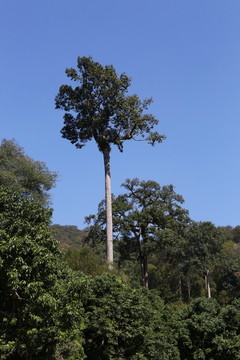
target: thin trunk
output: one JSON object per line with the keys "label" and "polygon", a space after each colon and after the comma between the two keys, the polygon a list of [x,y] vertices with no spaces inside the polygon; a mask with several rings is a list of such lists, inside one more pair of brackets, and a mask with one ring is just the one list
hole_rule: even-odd
{"label": "thin trunk", "polygon": [[149,285],[148,281],[149,279],[147,259],[147,256],[144,254],[140,254],[140,264],[141,270],[142,282],[142,286],[148,289]]}
{"label": "thin trunk", "polygon": [[178,281],[179,295],[179,299],[182,300],[182,280],[180,276],[179,275]]}
{"label": "thin trunk", "polygon": [[107,250],[107,260],[109,268],[110,269],[112,269],[113,265],[113,240],[112,219],[112,207],[111,188],[111,184],[110,163],[110,149],[104,149],[103,154],[104,159],[105,179],[105,190],[106,212],[106,228],[107,242],[106,246]]}
{"label": "thin trunk", "polygon": [[211,294],[210,281],[210,274],[209,270],[206,270],[205,281],[207,292],[207,297],[210,298],[211,298]]}
{"label": "thin trunk", "polygon": [[190,281],[188,278],[187,283],[188,300],[190,303],[191,300],[191,288]]}
{"label": "thin trunk", "polygon": [[142,286],[148,289],[149,285],[149,278],[148,267],[148,263],[147,254],[146,254],[144,249],[142,249],[141,234],[141,230],[140,230],[138,238],[139,248],[139,258],[141,270],[142,280]]}
{"label": "thin trunk", "polygon": [[148,265],[147,256],[144,252],[143,257],[143,286],[148,289],[149,285],[149,280]]}

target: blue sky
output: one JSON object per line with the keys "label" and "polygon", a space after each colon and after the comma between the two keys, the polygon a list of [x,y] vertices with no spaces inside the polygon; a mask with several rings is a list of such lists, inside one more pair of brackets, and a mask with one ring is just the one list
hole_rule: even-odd
{"label": "blue sky", "polygon": [[160,121],[156,129],[167,136],[165,143],[152,147],[143,143],[127,142],[122,153],[112,149],[112,189],[115,194],[122,192],[121,184],[127,178],[137,177],[143,180],[155,180],[162,185],[173,184],[176,192],[182,195],[185,200],[184,207],[189,210],[191,218],[197,221],[211,221],[216,225],[240,225],[240,197],[239,135],[240,127],[240,0],[200,0],[147,0],[84,0],[0,0],[0,32],[1,58],[0,77],[1,81],[0,114],[1,138],[15,139],[32,159],[44,161],[50,170],[59,172],[60,178],[56,187],[51,191],[54,211],[53,223],[73,225],[83,228],[85,216],[96,212],[98,203],[104,196],[104,173],[102,156],[94,143],[88,143],[84,149],[78,150],[66,140],[61,138],[60,131],[63,125],[63,112],[54,108],[54,99],[60,85],[67,82],[65,67],[75,67],[77,56],[91,56],[103,65],[112,64],[119,73],[125,72],[133,79],[129,93],[137,93],[142,99],[153,96],[154,102],[149,109]]}

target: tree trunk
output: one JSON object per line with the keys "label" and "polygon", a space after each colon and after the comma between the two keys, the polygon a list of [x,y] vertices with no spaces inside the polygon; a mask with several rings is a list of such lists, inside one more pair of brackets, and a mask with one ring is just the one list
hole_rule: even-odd
{"label": "tree trunk", "polygon": [[191,286],[190,281],[191,280],[187,279],[187,285],[188,299],[189,303],[191,300]]}
{"label": "tree trunk", "polygon": [[111,184],[110,163],[110,149],[104,149],[103,154],[104,159],[105,179],[105,191],[106,213],[106,228],[107,242],[106,246],[107,252],[107,260],[109,268],[110,269],[112,269],[113,265],[113,240],[112,219],[112,203],[111,188]]}
{"label": "tree trunk", "polygon": [[147,256],[144,254],[140,254],[139,259],[141,270],[142,282],[142,286],[148,289],[149,284],[148,283],[149,278],[148,269]]}
{"label": "tree trunk", "polygon": [[138,237],[139,251],[139,260],[141,269],[142,281],[142,286],[148,289],[149,285],[149,281],[148,264],[148,260],[147,255],[144,248],[143,250],[142,248],[141,235],[142,231],[140,229]]}
{"label": "tree trunk", "polygon": [[147,256],[144,252],[143,257],[143,286],[148,289],[149,287],[149,280],[148,265],[148,261]]}
{"label": "tree trunk", "polygon": [[210,274],[209,270],[206,270],[205,281],[207,292],[207,297],[210,298],[211,298],[211,294],[210,281],[209,276],[210,278]]}
{"label": "tree trunk", "polygon": [[180,275],[178,278],[178,283],[179,295],[179,299],[181,302],[182,298],[182,280]]}

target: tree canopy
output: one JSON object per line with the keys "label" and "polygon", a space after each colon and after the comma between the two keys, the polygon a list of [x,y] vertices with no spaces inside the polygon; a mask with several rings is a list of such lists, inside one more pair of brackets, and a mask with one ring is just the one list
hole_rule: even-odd
{"label": "tree canopy", "polygon": [[131,84],[131,80],[125,73],[118,75],[112,65],[103,66],[99,63],[94,61],[91,57],[78,57],[77,62],[77,70],[72,68],[66,68],[66,75],[78,85],[74,88],[69,85],[62,85],[56,98],[56,109],[62,109],[66,112],[64,116],[64,126],[61,132],[63,137],[69,140],[79,148],[83,147],[87,141],[94,139],[102,153],[105,149],[110,149],[112,144],[116,145],[121,152],[123,149],[123,142],[130,139],[139,140],[146,140],[150,143],[160,142],[166,137],[156,132],[152,132],[153,127],[158,124],[158,121],[153,115],[144,113],[152,102],[151,98],[141,101],[137,95],[127,95],[128,89]]}
{"label": "tree canopy", "polygon": [[[96,242],[103,237],[106,216],[102,202],[93,228],[86,229],[84,233],[89,233],[91,242],[81,237],[76,227],[57,227],[57,232],[50,232],[51,210],[42,202],[22,191],[14,191],[13,187],[0,186],[0,360],[88,360],[111,360],[115,359],[134,360],[190,360],[194,359],[211,360],[239,360],[240,346],[239,318],[240,314],[239,291],[239,253],[238,228],[218,228],[209,222],[199,223],[189,221],[188,212],[182,208],[183,198],[175,192],[172,185],[161,186],[155,181],[128,180],[123,185],[126,193],[113,198],[114,232],[118,246],[115,247],[120,270],[113,272],[108,270],[101,257],[101,249]],[[135,265],[144,252],[149,262],[151,285],[149,290],[132,281],[128,270]],[[215,282],[213,295],[216,299],[198,298],[190,299],[201,295],[203,280],[197,292],[196,289],[207,268],[211,271],[211,285]],[[67,233],[72,245],[75,238],[79,250],[70,247],[64,256],[59,250],[59,245],[54,236],[59,237],[63,241]],[[186,282],[195,290],[187,298],[184,294]],[[121,267],[125,260],[125,268]]]}
{"label": "tree canopy", "polygon": [[[189,222],[188,211],[184,209],[181,205],[184,201],[181,195],[177,194],[172,185],[162,186],[153,180],[141,181],[136,178],[132,180],[128,179],[122,185],[127,192],[123,194],[113,198],[113,228],[116,239],[116,245],[120,254],[119,262],[122,262],[133,257],[140,262],[142,282],[144,286],[148,287],[148,259],[151,254],[161,252],[167,247],[174,244],[176,250],[183,237],[183,231]],[[104,236],[105,220],[105,203],[101,201],[97,216],[91,216],[86,218],[87,222],[93,221],[93,225],[90,229],[89,236],[96,239]],[[172,256],[176,256],[176,251]]]}
{"label": "tree canopy", "polygon": [[54,188],[57,178],[57,173],[50,171],[44,162],[40,161],[35,161],[26,155],[22,147],[19,146],[15,140],[9,140],[3,139],[0,148],[0,186],[6,186],[14,191],[20,192],[26,196],[37,200],[47,205],[49,201],[49,196],[48,192],[53,186]]}
{"label": "tree canopy", "polygon": [[71,294],[79,290],[72,290],[79,286],[61,260],[57,242],[52,238],[49,227],[51,211],[35,200],[34,201],[18,193],[7,190],[2,187],[0,191],[0,268],[1,274],[0,287],[0,356],[2,360],[9,359],[30,360],[34,358],[41,360],[50,360],[60,358],[64,353],[64,359],[72,359],[71,355],[78,355],[77,359],[83,359],[81,327],[82,319],[82,309],[80,296],[77,307]]}

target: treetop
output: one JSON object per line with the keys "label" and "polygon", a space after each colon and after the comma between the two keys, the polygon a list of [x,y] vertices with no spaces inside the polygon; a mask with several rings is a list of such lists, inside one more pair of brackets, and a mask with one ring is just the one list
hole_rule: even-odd
{"label": "treetop", "polygon": [[135,94],[131,95],[127,95],[128,89],[131,84],[131,79],[124,73],[118,75],[112,65],[108,65],[104,66],[99,63],[94,61],[91,57],[78,57],[77,64],[77,69],[70,68],[66,69],[67,76],[73,81],[79,84],[75,87],[67,85],[61,85],[55,100],[56,108],[64,110],[64,126],[61,131],[63,137],[71,141],[77,148],[81,148],[85,145],[87,141],[94,139],[96,142],[100,151],[110,150],[112,144],[116,145],[120,151],[123,151],[123,141],[132,139],[138,141],[147,141],[152,145],[165,139],[165,136],[153,131],[154,126],[158,124],[158,121],[153,115],[146,112],[153,99],[149,98],[142,100]]}

